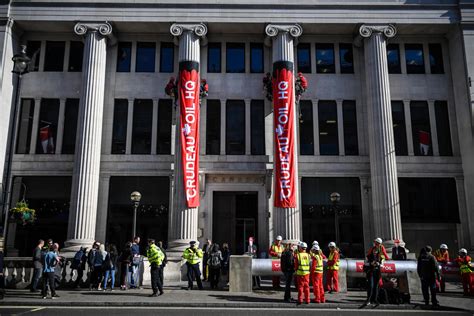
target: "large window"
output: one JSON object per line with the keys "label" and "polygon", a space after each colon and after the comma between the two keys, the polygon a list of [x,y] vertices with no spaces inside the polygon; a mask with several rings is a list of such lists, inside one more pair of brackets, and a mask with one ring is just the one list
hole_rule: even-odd
{"label": "large window", "polygon": [[120,42],[119,41],[117,53],[118,51],[117,60],[117,67],[116,71],[119,72],[130,72],[131,60],[131,53],[132,43],[130,42]]}
{"label": "large window", "polygon": [[440,156],[452,156],[452,151],[451,136],[449,120],[448,106],[446,101],[435,101],[434,108],[435,106],[435,112],[437,132],[439,151]]}
{"label": "large window", "polygon": [[423,51],[423,44],[405,44],[405,48],[406,64],[408,74],[425,74],[425,69]]}
{"label": "large window", "polygon": [[356,101],[346,100],[343,103],[343,122],[345,155],[359,155],[358,146],[357,120],[356,107]]}
{"label": "large window", "polygon": [[412,101],[410,104],[411,112],[412,130],[414,151],[415,155],[420,156],[433,155],[432,147],[431,132],[428,105],[426,101]]}
{"label": "large window", "polygon": [[162,42],[160,48],[160,72],[165,73],[173,73],[174,69],[174,44],[171,42]]}
{"label": "large window", "polygon": [[444,70],[442,48],[441,44],[429,44],[429,51],[430,65],[431,73],[434,74],[444,74]]}
{"label": "large window", "polygon": [[401,101],[392,101],[392,116],[394,136],[395,148],[396,155],[403,156],[408,155],[406,130],[405,118],[404,103]]}
{"label": "large window", "polygon": [[39,70],[39,66],[41,47],[41,41],[28,41],[27,44],[27,56],[31,58],[31,62],[28,69],[30,72]]}
{"label": "large window", "polygon": [[173,105],[171,99],[159,99],[158,116],[158,125],[157,130],[158,128],[157,143],[157,154],[164,154],[168,155],[171,154],[171,133],[172,111]]}
{"label": "large window", "polygon": [[338,135],[337,112],[337,106],[335,101],[323,101],[318,102],[319,137],[320,147],[320,155],[339,155]]}
{"label": "large window", "polygon": [[228,100],[226,104],[226,155],[245,155],[245,104],[243,100]]}
{"label": "large window", "polygon": [[20,119],[18,128],[18,132],[16,154],[28,154],[30,150],[31,137],[34,109],[35,104],[33,99],[22,99],[21,104],[20,115]]}
{"label": "large window", "polygon": [[59,71],[59,72],[63,71],[64,58],[65,50],[65,41],[46,41],[46,48],[44,66],[44,71]]}
{"label": "large window", "polygon": [[59,108],[60,104],[59,99],[42,99],[41,102],[39,122],[39,126],[36,151],[37,154],[54,154],[56,149],[57,135],[58,118],[59,114]]}
{"label": "large window", "polygon": [[388,70],[390,74],[400,74],[401,72],[400,54],[399,49],[399,45],[397,44],[388,44],[387,47],[387,54]]}
{"label": "large window", "polygon": [[245,73],[245,43],[226,43],[226,73]]}
{"label": "large window", "polygon": [[265,155],[265,131],[264,124],[265,120],[264,101],[262,100],[252,100],[250,109],[251,111],[250,115],[251,121],[251,155]]}
{"label": "large window", "polygon": [[151,152],[152,124],[153,110],[153,104],[152,100],[145,100],[137,99],[134,103],[133,117],[132,140],[132,154],[150,154]]}
{"label": "large window", "polygon": [[83,55],[84,45],[82,42],[76,41],[71,41],[70,44],[69,60],[68,71],[73,72],[78,72],[82,71]]}
{"label": "large window", "polygon": [[334,44],[328,43],[323,44],[318,42],[316,45],[316,67],[317,73],[335,73],[335,65],[334,48]]}
{"label": "large window", "polygon": [[126,152],[127,125],[128,117],[128,100],[124,99],[116,99],[114,107],[113,128],[112,145],[112,154],[125,154]]}
{"label": "large window", "polygon": [[257,43],[251,43],[250,46],[250,72],[253,73],[263,73],[264,69],[263,62],[264,64],[263,44]]}
{"label": "large window", "polygon": [[208,73],[220,73],[221,71],[221,43],[209,43],[208,46]]}
{"label": "large window", "polygon": [[[314,240],[316,235],[320,245],[326,245],[331,241],[335,241],[340,240],[338,246],[345,257],[350,257],[355,258],[364,256],[364,247],[360,182],[358,178],[315,178],[303,177],[301,183],[303,239],[309,241]],[[340,202],[335,206],[331,204],[330,194],[337,191],[340,195]],[[336,235],[336,225],[338,228],[339,236]],[[322,249],[327,250],[324,246]]]}
{"label": "large window", "polygon": [[135,72],[155,72],[155,64],[156,46],[155,42],[137,42],[136,61],[136,67]]}
{"label": "large window", "polygon": [[221,135],[220,137],[221,129],[221,108],[219,100],[207,100],[206,117],[206,155],[220,155],[220,143]]}
{"label": "large window", "polygon": [[312,102],[308,100],[303,100],[299,102],[300,112],[299,119],[300,127],[299,131],[300,135],[300,155],[314,155],[314,141],[313,118],[313,113]]}
{"label": "large window", "polygon": [[297,47],[297,70],[298,72],[307,73],[311,73],[311,61],[310,44],[308,43],[299,43]]}
{"label": "large window", "polygon": [[353,49],[352,44],[344,43],[340,43],[339,45],[339,49],[340,63],[341,73],[354,73],[353,54]]}
{"label": "large window", "polygon": [[74,154],[75,150],[78,117],[79,105],[79,99],[67,99],[65,106],[65,111],[63,139],[61,153],[64,154]]}
{"label": "large window", "polygon": [[457,194],[455,178],[398,178],[399,188],[401,214],[403,222],[416,222],[449,223],[460,223],[459,215]]}

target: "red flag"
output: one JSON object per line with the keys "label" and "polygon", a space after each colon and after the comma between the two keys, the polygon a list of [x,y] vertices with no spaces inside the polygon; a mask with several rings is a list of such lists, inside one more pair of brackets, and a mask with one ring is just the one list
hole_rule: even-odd
{"label": "red flag", "polygon": [[274,136],[275,148],[275,183],[274,206],[284,208],[296,208],[296,188],[295,184],[296,178],[295,173],[295,146],[294,125],[295,111],[294,88],[294,79],[293,72],[289,69],[284,67],[280,68],[275,68],[273,82],[274,124],[275,132]]}
{"label": "red flag", "polygon": [[180,108],[181,157],[184,178],[183,179],[187,204],[188,208],[199,207],[199,146],[199,93],[200,87],[199,74],[197,69],[182,69],[180,72],[179,86]]}

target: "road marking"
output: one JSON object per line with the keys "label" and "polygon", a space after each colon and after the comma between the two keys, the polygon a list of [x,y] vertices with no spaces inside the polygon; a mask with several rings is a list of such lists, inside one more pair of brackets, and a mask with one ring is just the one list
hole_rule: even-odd
{"label": "road marking", "polygon": [[[16,314],[12,314],[16,316],[24,315],[38,311],[45,309],[47,307],[30,307],[33,308],[23,312]],[[16,307],[14,308],[24,309],[29,307]],[[0,309],[1,311],[1,306]]]}

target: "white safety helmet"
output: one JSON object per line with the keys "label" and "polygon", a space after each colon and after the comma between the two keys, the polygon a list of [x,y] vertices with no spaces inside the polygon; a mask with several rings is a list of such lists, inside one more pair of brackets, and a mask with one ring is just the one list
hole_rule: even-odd
{"label": "white safety helmet", "polygon": [[448,246],[445,244],[441,244],[440,247],[440,249],[443,249],[448,250]]}
{"label": "white safety helmet", "polygon": [[382,242],[383,242],[381,238],[376,238],[374,241],[380,244],[382,244]]}
{"label": "white safety helmet", "polygon": [[307,248],[307,244],[305,242],[301,242],[300,245],[300,247],[306,249]]}
{"label": "white safety helmet", "polygon": [[314,240],[312,244],[312,246],[319,245],[319,242],[315,240]]}
{"label": "white safety helmet", "polygon": [[461,248],[459,251],[459,253],[462,253],[467,254],[467,250],[465,248]]}
{"label": "white safety helmet", "polygon": [[281,237],[280,235],[276,237],[277,242],[278,241],[282,241],[283,240],[282,235]]}
{"label": "white safety helmet", "polygon": [[312,250],[317,251],[321,250],[320,249],[319,245],[313,245],[312,248]]}
{"label": "white safety helmet", "polygon": [[330,242],[328,245],[328,247],[336,247],[336,246],[335,242]]}

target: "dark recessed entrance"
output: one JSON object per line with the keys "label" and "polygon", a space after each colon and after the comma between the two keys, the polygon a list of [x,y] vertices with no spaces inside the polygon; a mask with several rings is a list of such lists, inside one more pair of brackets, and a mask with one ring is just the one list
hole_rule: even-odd
{"label": "dark recessed entrance", "polygon": [[257,192],[214,192],[213,197],[213,241],[221,245],[227,241],[233,254],[243,254],[249,237],[254,237],[258,236],[258,196]]}

